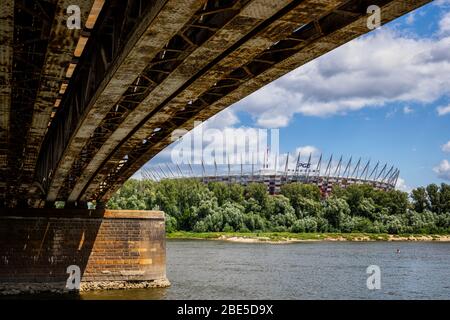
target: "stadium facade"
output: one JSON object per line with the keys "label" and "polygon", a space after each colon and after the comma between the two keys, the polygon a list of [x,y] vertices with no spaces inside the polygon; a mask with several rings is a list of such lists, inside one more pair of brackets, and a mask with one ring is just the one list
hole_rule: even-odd
{"label": "stadium facade", "polygon": [[289,183],[296,182],[318,186],[324,196],[328,196],[334,187],[338,186],[344,188],[356,184],[370,185],[379,190],[391,190],[395,188],[400,173],[399,169],[378,162],[372,166],[370,160],[363,163],[360,158],[357,162],[352,162],[352,157],[344,161],[342,155],[336,163],[331,156],[327,162],[322,163],[322,154],[314,161],[311,153],[307,162],[301,162],[299,153],[294,166],[289,161],[289,156],[286,157],[284,168],[280,169],[276,161],[272,167],[267,160],[261,165],[249,164],[230,164],[207,166],[202,163],[201,165],[160,163],[141,169],[142,178],[157,181],[164,179],[195,178],[206,184],[212,182],[235,183],[246,185],[250,183],[265,183],[270,194],[278,194],[282,185]]}

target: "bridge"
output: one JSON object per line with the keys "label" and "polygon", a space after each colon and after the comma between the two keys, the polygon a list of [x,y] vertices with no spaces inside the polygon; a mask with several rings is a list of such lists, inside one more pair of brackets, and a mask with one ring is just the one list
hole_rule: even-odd
{"label": "bridge", "polygon": [[[137,170],[171,142],[171,133],[178,128],[191,129],[195,121],[204,120],[286,73],[369,31],[367,9],[371,4],[381,7],[381,20],[384,24],[430,1],[368,0],[222,0],[151,1],[135,0],[3,0],[0,27],[1,46],[0,173],[0,206],[5,207],[53,207],[55,201],[65,201],[68,208],[85,208],[88,201],[103,203]],[[65,22],[70,15],[66,10],[69,5],[78,5],[81,19],[80,29],[69,29]]]}
{"label": "bridge", "polygon": [[[7,220],[1,233],[3,262],[16,255],[5,249],[11,238],[23,237],[23,233],[10,233],[11,228],[22,226],[29,237],[31,230],[38,230],[39,237],[46,237],[50,231],[57,239],[59,234],[67,235],[67,225],[50,226],[50,222],[65,216],[53,210],[56,201],[64,201],[68,219],[82,215],[89,221],[90,211],[86,210],[88,201],[94,202],[100,210],[115,191],[144,164],[172,142],[172,133],[177,129],[192,129],[195,121],[203,121],[281,76],[371,30],[367,23],[372,14],[367,9],[374,5],[380,7],[381,24],[389,22],[429,2],[425,0],[149,0],[2,0],[0,11],[0,206],[3,217],[20,216],[22,220]],[[27,263],[39,259],[44,242],[33,247],[40,253],[23,256]],[[77,234],[71,236],[83,245],[87,228],[79,227]],[[145,225],[160,226],[160,220],[144,214]],[[107,239],[109,232],[98,224],[92,227]],[[33,228],[42,216],[48,217],[47,225]],[[39,213],[30,218],[30,211],[40,209]],[[161,254],[164,246],[160,245],[154,251]],[[27,247],[27,240],[20,238],[19,243]],[[112,218],[103,209],[101,217]],[[73,255],[79,254],[74,244]]]}

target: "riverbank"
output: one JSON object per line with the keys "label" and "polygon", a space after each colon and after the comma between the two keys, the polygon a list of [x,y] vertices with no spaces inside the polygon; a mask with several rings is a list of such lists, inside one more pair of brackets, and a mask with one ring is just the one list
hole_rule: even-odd
{"label": "riverbank", "polygon": [[210,240],[219,240],[232,242],[249,243],[271,243],[276,244],[300,242],[323,241],[427,241],[450,242],[450,235],[430,234],[402,234],[398,235],[365,233],[300,233],[278,232],[249,233],[229,232],[216,232],[200,233],[180,231],[166,234],[167,239],[187,239]]}

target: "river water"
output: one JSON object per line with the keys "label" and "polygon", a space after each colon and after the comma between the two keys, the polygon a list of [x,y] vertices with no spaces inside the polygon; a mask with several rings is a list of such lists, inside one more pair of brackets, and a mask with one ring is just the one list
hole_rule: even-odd
{"label": "river water", "polygon": [[[167,275],[172,284],[169,288],[160,289],[118,290],[82,293],[81,299],[450,299],[450,243],[410,242],[312,242],[287,244],[233,243],[222,241],[190,240],[167,240]],[[366,272],[368,265],[377,265],[381,269],[380,289],[369,290],[366,283],[369,276]]]}

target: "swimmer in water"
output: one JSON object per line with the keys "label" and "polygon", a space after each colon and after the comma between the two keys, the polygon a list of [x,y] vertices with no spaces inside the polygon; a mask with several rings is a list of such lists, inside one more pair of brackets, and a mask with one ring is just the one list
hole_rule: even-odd
{"label": "swimmer in water", "polygon": [[400,253],[400,249],[397,249],[396,253],[398,253],[396,254]]}

